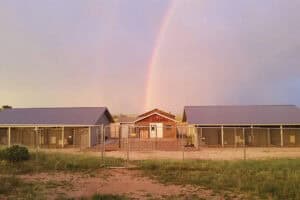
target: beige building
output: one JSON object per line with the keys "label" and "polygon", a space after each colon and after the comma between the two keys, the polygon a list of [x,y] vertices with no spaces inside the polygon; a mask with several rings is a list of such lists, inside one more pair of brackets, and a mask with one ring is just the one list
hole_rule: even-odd
{"label": "beige building", "polygon": [[197,146],[209,146],[232,147],[242,146],[265,147],[271,146],[278,147],[296,147],[300,146],[300,109],[294,105],[255,105],[251,106],[186,106],[184,109],[183,121],[189,124],[193,129],[193,133],[195,136],[195,142]]}
{"label": "beige building", "polygon": [[100,131],[104,129],[101,127],[110,124],[113,120],[107,108],[103,107],[77,107],[73,108],[21,108],[5,109],[0,112],[0,145],[7,145],[9,146],[17,144],[31,147],[52,148],[62,148],[73,147],[86,148],[94,146],[98,143]]}

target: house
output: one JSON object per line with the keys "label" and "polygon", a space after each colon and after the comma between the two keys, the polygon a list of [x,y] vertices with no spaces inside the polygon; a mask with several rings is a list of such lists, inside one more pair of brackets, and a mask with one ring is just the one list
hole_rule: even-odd
{"label": "house", "polygon": [[177,122],[175,118],[175,115],[168,113],[158,109],[154,109],[150,111],[140,115],[137,118],[134,122],[134,124],[136,131],[134,131],[135,136],[143,139],[152,138],[176,138],[177,136],[177,131],[176,126]]}
{"label": "house", "polygon": [[19,144],[29,146],[36,146],[48,148],[79,147],[83,148],[90,147],[97,144],[98,136],[102,126],[110,124],[114,120],[106,107],[72,107],[70,108],[21,108],[5,109],[0,112],[0,144],[7,145]]}
{"label": "house", "polygon": [[110,125],[110,138],[126,138],[128,137],[129,127],[133,126],[136,118],[135,116],[122,115],[122,113],[114,123]]}
{"label": "house", "polygon": [[294,105],[252,105],[248,106],[187,106],[184,108],[183,121],[193,127],[196,145],[219,146],[241,146],[245,145],[250,146],[287,146],[291,147],[296,146],[300,146],[300,109]]}

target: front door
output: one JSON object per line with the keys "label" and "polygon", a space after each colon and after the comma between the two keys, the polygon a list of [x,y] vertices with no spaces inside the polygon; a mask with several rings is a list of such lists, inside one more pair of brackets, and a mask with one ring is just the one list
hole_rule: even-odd
{"label": "front door", "polygon": [[149,129],[151,130],[149,130],[150,134],[150,138],[163,138],[163,124],[161,123],[150,123]]}

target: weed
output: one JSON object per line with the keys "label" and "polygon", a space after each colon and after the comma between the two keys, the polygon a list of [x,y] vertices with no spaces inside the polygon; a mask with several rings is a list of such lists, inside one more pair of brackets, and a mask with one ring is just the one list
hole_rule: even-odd
{"label": "weed", "polygon": [[177,161],[146,161],[138,162],[141,169],[145,171],[146,174],[159,180],[164,183],[187,184],[199,185],[217,191],[231,191],[237,193],[250,193],[255,196],[257,195],[262,198],[283,199],[300,199],[300,159],[277,159],[279,160],[243,161],[187,161],[183,162]]}

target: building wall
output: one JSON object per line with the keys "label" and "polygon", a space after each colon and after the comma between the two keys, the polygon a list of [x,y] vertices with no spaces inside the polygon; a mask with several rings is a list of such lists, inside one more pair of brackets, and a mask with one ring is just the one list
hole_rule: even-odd
{"label": "building wall", "polygon": [[74,134],[74,130],[75,132],[74,128],[66,127],[64,129],[64,146],[67,147],[73,147],[74,145],[74,138],[73,140]]}
{"label": "building wall", "polygon": [[88,128],[84,127],[79,127],[81,128],[74,128],[75,132],[75,147],[80,148],[87,148],[89,144],[88,130],[89,132]]}
{"label": "building wall", "polygon": [[39,128],[40,132],[40,137],[41,139],[40,144],[42,148],[61,148],[62,146],[62,128]]}
{"label": "building wall", "polygon": [[108,118],[108,115],[107,117],[108,113],[106,113],[97,121],[97,125],[103,125],[101,124],[105,125],[109,125],[112,121]]}
{"label": "building wall", "polygon": [[202,131],[202,135],[204,144],[210,146],[217,146],[221,143],[219,141],[220,139],[221,129],[219,128],[203,128]]}
{"label": "building wall", "polygon": [[38,138],[37,138],[36,134],[34,130],[34,128],[11,128],[11,144],[14,145],[24,145],[26,146],[33,147],[38,143],[36,143]]}
{"label": "building wall", "polygon": [[[91,146],[93,146],[97,145],[100,138],[99,138],[101,135],[101,128],[99,127],[91,127]],[[111,131],[109,130],[110,128],[110,127],[106,127],[105,130],[106,131]],[[109,133],[106,134],[110,135]]]}
{"label": "building wall", "polygon": [[8,143],[8,137],[7,132],[8,134],[8,128],[0,128],[0,145],[7,145]]}
{"label": "building wall", "polygon": [[281,140],[280,129],[272,129],[270,130],[271,138],[271,145],[276,146],[281,146]]}
{"label": "building wall", "polygon": [[300,146],[300,130],[294,129],[284,129],[283,136],[284,146],[292,147],[296,146]]}
{"label": "building wall", "polygon": [[176,122],[173,121],[169,119],[156,114],[154,114],[150,116],[135,123],[135,126],[143,126],[146,128],[141,129],[138,134],[140,136],[141,134],[145,135],[149,134],[149,128],[150,123],[163,123],[163,138],[176,138],[177,132],[176,126]]}
{"label": "building wall", "polygon": [[234,146],[235,144],[235,139],[234,128],[224,128],[224,146]]}
{"label": "building wall", "polygon": [[253,136],[251,146],[255,146],[262,147],[267,146],[271,143],[268,140],[268,129],[266,128],[254,128],[253,131]]}

